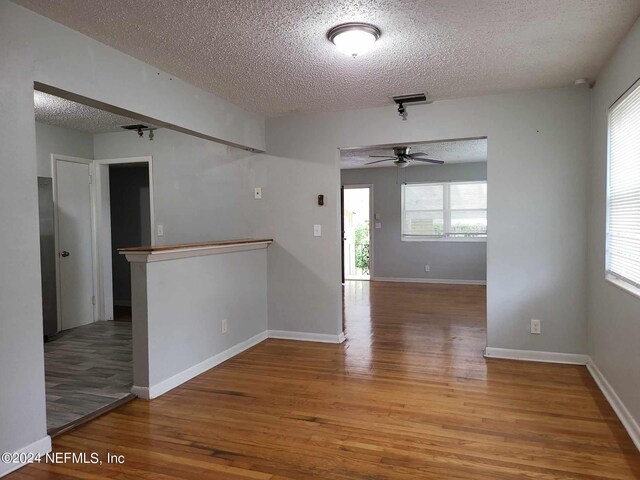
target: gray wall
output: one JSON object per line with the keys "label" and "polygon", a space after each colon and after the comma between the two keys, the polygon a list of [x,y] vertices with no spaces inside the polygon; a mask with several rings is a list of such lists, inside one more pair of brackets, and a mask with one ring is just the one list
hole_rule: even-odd
{"label": "gray wall", "polygon": [[[340,260],[338,147],[488,136],[488,207],[491,230],[487,245],[488,345],[492,347],[586,354],[586,250],[587,212],[585,208],[589,173],[590,91],[572,88],[561,88],[443,101],[411,108],[407,121],[400,121],[393,106],[339,113],[296,115],[269,119],[267,123],[268,178],[271,209],[268,220],[278,243],[269,250],[269,325],[274,328],[336,334],[340,328]],[[528,328],[531,317],[542,319],[542,335],[531,335]],[[323,237],[313,237],[313,223],[323,224]],[[326,195],[326,205],[318,208],[314,197],[321,193]]]}
{"label": "gray wall", "polygon": [[[398,172],[397,167],[341,170],[341,185],[366,184],[373,184],[373,213],[380,215],[381,229],[372,229],[374,252],[374,263],[373,268],[374,278],[448,279],[453,280],[486,281],[486,242],[429,241],[425,242],[407,242],[401,240],[401,185],[405,182],[435,182],[487,180],[487,166],[486,162],[452,164],[437,166],[412,166]],[[426,264],[430,265],[430,271],[426,273],[424,268]]]}
{"label": "gray wall", "polygon": [[249,238],[257,233],[260,213],[266,202],[253,199],[253,188],[260,185],[265,176],[263,162],[260,158],[248,152],[166,129],[160,129],[155,132],[154,140],[140,139],[135,132],[123,132],[94,135],[94,153],[96,159],[123,158],[145,156],[153,156],[153,176],[155,223],[164,225],[164,237],[154,237],[157,245],[180,243]]}
{"label": "gray wall", "polygon": [[588,305],[589,343],[589,353],[598,367],[635,418],[636,424],[640,423],[640,299],[605,281],[605,245],[607,138],[607,110],[616,99],[640,77],[640,20],[629,33],[597,80],[592,102],[592,178],[591,185],[588,262],[589,266],[589,301]]}
{"label": "gray wall", "polygon": [[109,170],[112,269],[113,301],[115,305],[131,305],[131,280],[129,264],[124,256],[119,254],[117,249],[127,247],[146,246],[150,245],[151,234],[150,219],[149,186],[149,173],[147,164],[138,164],[134,166],[111,165]]}
{"label": "gray wall", "polygon": [[[137,276],[138,269],[133,269],[134,274],[133,281],[146,281],[148,300],[148,339],[149,365],[148,386],[152,387],[218,354],[267,330],[267,269],[266,249],[220,254],[175,260],[146,263],[146,273]],[[228,320],[228,333],[221,335],[221,322],[224,318]],[[146,386],[140,378],[136,371],[135,385]]]}
{"label": "gray wall", "polygon": [[51,154],[58,154],[83,158],[88,159],[93,159],[93,135],[75,130],[40,123],[36,121],[35,126],[37,165],[37,175],[44,177],[52,177]]}
{"label": "gray wall", "polygon": [[[5,0],[0,0],[0,126],[0,217],[3,227],[0,231],[0,271],[12,274],[0,276],[0,352],[0,451],[14,451],[38,441],[37,448],[47,445],[46,429],[38,229],[37,185],[35,180],[38,174],[33,99],[33,82],[37,81],[143,114],[208,135],[259,149],[264,149],[264,119],[201,90],[124,54]],[[0,474],[8,467],[0,465]]]}

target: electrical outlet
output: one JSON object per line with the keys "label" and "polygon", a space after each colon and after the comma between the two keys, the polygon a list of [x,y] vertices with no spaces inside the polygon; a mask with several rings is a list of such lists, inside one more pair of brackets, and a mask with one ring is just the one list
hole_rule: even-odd
{"label": "electrical outlet", "polygon": [[532,334],[541,334],[541,321],[538,319],[531,319],[530,332]]}
{"label": "electrical outlet", "polygon": [[221,332],[222,334],[226,334],[228,331],[228,321],[227,319],[223,319],[221,322]]}
{"label": "electrical outlet", "polygon": [[430,272],[430,265],[425,265],[425,272]]}
{"label": "electrical outlet", "polygon": [[321,225],[317,224],[315,225],[314,226],[314,236],[316,237],[320,237],[322,233],[321,230]]}
{"label": "electrical outlet", "polygon": [[162,224],[158,224],[157,227],[157,236],[161,237],[164,236],[164,229]]}
{"label": "electrical outlet", "polygon": [[261,187],[255,187],[254,190],[254,199],[262,199],[262,191]]}

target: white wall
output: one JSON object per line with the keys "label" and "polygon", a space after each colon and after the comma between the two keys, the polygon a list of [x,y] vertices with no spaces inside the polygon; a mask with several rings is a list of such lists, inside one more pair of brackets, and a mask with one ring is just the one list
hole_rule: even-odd
{"label": "white wall", "polygon": [[[428,105],[410,107],[407,121],[400,121],[393,106],[341,113],[287,116],[267,121],[269,223],[277,242],[269,250],[269,327],[335,334],[340,328],[340,263],[338,147],[437,140],[488,136],[488,206],[491,231],[487,245],[488,315],[488,345],[492,347],[572,353],[586,353],[586,210],[589,156],[589,91],[571,88],[522,92],[438,102]],[[533,317],[542,319],[542,335],[528,334],[529,322]],[[313,237],[313,223],[322,223],[323,237]],[[318,207],[315,201],[316,194],[326,194],[326,206]]]}
{"label": "white wall", "polygon": [[[374,242],[373,268],[374,278],[394,278],[433,279],[463,281],[486,281],[486,242],[437,241],[409,242],[401,240],[401,187],[402,183],[487,180],[487,162],[473,162],[426,166],[412,166],[398,172],[398,167],[349,169],[341,171],[341,185],[358,184],[373,184],[373,212],[380,215],[381,229],[371,229]],[[430,271],[426,272],[424,266],[430,264]]]}
{"label": "white wall", "polygon": [[153,141],[138,137],[135,132],[123,132],[99,134],[94,136],[94,153],[96,159],[123,158],[141,156],[153,156],[153,178],[155,223],[164,225],[164,237],[155,237],[156,245],[247,238],[254,238],[264,202],[253,199],[253,188],[265,180],[264,162],[260,157],[245,151],[166,129],[158,129]]}
{"label": "white wall", "polygon": [[605,281],[605,256],[606,180],[607,154],[607,110],[614,101],[640,77],[640,21],[638,21],[624,40],[607,66],[598,77],[594,91],[591,115],[592,125],[592,168],[591,195],[589,205],[589,304],[589,353],[595,363],[635,418],[636,424],[640,424],[640,299]]}
{"label": "white wall", "polygon": [[36,122],[35,125],[36,145],[37,163],[37,176],[52,177],[51,156],[52,153],[89,159],[93,159],[93,135],[75,130]]}
{"label": "white wall", "polygon": [[[36,177],[38,173],[33,102],[33,82],[37,81],[136,112],[207,135],[256,149],[264,149],[264,120],[214,96],[139,61],[5,0],[0,0],[0,142],[0,217],[3,227],[0,231],[0,271],[13,273],[0,277],[0,386],[0,451],[15,451],[40,440],[46,441],[44,381]],[[0,475],[9,467],[1,466]]]}

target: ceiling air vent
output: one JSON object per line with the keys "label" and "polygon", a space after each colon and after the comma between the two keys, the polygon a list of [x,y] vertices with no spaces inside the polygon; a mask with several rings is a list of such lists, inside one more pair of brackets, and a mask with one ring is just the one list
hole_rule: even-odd
{"label": "ceiling air vent", "polygon": [[147,125],[139,124],[133,124],[129,125],[123,125],[120,127],[126,130],[137,130],[135,131],[141,130],[145,130],[149,128]]}
{"label": "ceiling air vent", "polygon": [[407,104],[432,103],[428,101],[425,93],[417,93],[413,94],[409,94],[394,96],[390,98],[398,105],[397,111],[402,120],[407,120],[407,112],[405,106]]}
{"label": "ceiling air vent", "polygon": [[411,103],[426,102],[427,100],[426,94],[422,93],[415,94],[411,94],[394,96],[392,97],[393,101],[397,104],[404,104]]}

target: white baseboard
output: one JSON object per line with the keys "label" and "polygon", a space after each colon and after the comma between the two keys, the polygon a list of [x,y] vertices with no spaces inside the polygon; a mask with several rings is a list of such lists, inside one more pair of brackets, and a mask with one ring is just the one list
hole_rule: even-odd
{"label": "white baseboard", "polygon": [[[46,436],[16,451],[15,454],[37,454],[44,455],[50,452],[52,448],[50,436],[46,435]],[[28,464],[26,463],[5,463],[0,460],[0,478]]]}
{"label": "white baseboard", "polygon": [[141,386],[135,385],[131,387],[131,392],[138,397],[144,399],[153,399],[163,394],[223,362],[269,338],[287,339],[291,340],[306,341],[329,343],[341,343],[345,341],[345,336],[343,332],[337,335],[275,330],[267,330],[218,354],[167,379],[150,387]]}
{"label": "white baseboard", "polygon": [[636,447],[640,452],[640,424],[636,421],[620,398],[593,361],[588,355],[520,350],[486,347],[484,355],[487,358],[508,359],[539,362],[585,365],[598,386],[625,428]]}
{"label": "white baseboard", "polygon": [[372,281],[390,282],[413,283],[449,284],[470,285],[486,285],[486,280],[473,280],[451,279],[418,278],[411,278],[389,277],[373,277]]}
{"label": "white baseboard", "polygon": [[589,359],[588,355],[538,351],[522,350],[486,347],[483,355],[487,358],[507,359],[551,363],[586,365]]}
{"label": "white baseboard", "polygon": [[274,330],[268,330],[268,338],[283,339],[314,342],[331,343],[337,344],[342,343],[345,339],[344,332],[337,335],[290,331]]}
{"label": "white baseboard", "polygon": [[189,368],[165,380],[150,387],[136,386],[132,387],[131,392],[140,398],[147,399],[152,399],[159,396],[214,367],[248,349],[267,339],[267,331],[258,334],[220,353],[209,358],[204,361]]}
{"label": "white baseboard", "polygon": [[625,405],[601,372],[590,357],[586,365],[594,380],[618,417],[631,438],[637,449],[640,450],[640,425],[633,417]]}

